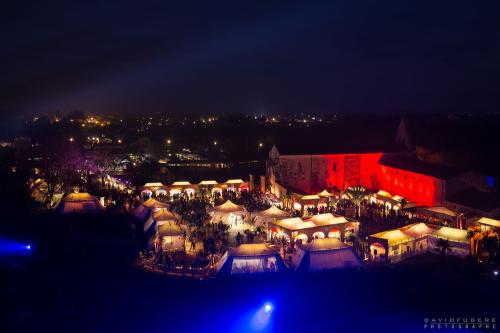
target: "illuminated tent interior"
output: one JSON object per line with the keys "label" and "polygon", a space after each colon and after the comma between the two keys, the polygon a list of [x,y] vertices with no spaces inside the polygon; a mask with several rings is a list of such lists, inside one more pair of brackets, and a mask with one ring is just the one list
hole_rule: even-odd
{"label": "illuminated tent interior", "polygon": [[213,207],[212,210],[213,214],[211,220],[214,223],[221,221],[226,223],[231,222],[234,220],[240,220],[242,215],[246,214],[247,212],[244,206],[235,204],[228,199],[224,204],[217,206]]}
{"label": "illuminated tent interior", "polygon": [[292,259],[292,264],[296,271],[307,272],[312,272],[335,269],[361,267],[361,260],[355,255],[351,247],[347,245],[335,238],[322,238],[320,239],[313,239],[309,244],[300,244]]}
{"label": "illuminated tent interior", "polygon": [[163,250],[172,251],[183,251],[184,249],[185,241],[184,232],[180,226],[176,222],[172,220],[162,221],[162,224],[158,223],[157,229],[158,231],[158,236],[161,240],[162,244],[161,245]]}
{"label": "illuminated tent interior", "polygon": [[243,244],[235,248],[229,248],[223,256],[221,257],[216,266],[216,275],[233,275],[256,274],[265,274],[282,273],[288,271],[279,254],[278,249],[265,244]]}
{"label": "illuminated tent interior", "polygon": [[79,213],[82,214],[93,214],[103,212],[104,208],[96,197],[91,195],[88,193],[72,193],[67,196],[63,198],[55,210],[56,213],[61,214]]}
{"label": "illuminated tent interior", "polygon": [[369,243],[372,245],[376,243],[384,247],[383,253],[378,249],[370,247],[371,258],[375,260],[384,260],[378,256],[382,253],[392,262],[397,262],[412,256],[427,252],[438,252],[438,240],[441,238],[449,241],[451,248],[451,252],[446,253],[460,257],[464,257],[469,254],[470,248],[469,241],[467,238],[467,230],[430,225],[423,223],[417,223],[397,229],[382,232],[369,236]]}
{"label": "illuminated tent interior", "polygon": [[476,222],[481,228],[482,231],[490,230],[492,229],[496,229],[500,228],[500,220],[492,219],[493,218],[481,217],[483,218],[479,218]]}

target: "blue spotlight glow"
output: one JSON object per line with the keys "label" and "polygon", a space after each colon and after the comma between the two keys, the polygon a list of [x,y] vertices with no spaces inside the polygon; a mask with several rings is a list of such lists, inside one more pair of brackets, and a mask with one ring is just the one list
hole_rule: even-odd
{"label": "blue spotlight glow", "polygon": [[27,244],[26,247],[27,250],[31,250],[31,245],[29,244]]}
{"label": "blue spotlight glow", "polygon": [[264,312],[267,313],[271,312],[273,309],[273,307],[271,303],[266,303],[264,306]]}

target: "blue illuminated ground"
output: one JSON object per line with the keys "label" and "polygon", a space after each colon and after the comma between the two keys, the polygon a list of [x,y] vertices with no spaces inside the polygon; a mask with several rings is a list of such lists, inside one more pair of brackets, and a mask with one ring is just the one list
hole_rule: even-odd
{"label": "blue illuminated ground", "polygon": [[[10,287],[10,300],[9,319],[20,331],[29,332],[38,327],[54,327],[53,331],[70,332],[307,332],[358,332],[362,330],[392,332],[421,332],[425,316],[451,314],[486,315],[498,308],[498,300],[488,295],[499,290],[495,281],[469,280],[463,271],[453,272],[457,268],[424,270],[403,266],[395,268],[386,268],[312,275],[292,275],[277,277],[257,277],[196,280],[174,278],[136,270],[88,271],[85,266],[56,276],[50,269],[40,268],[36,276],[24,273],[11,273],[17,287]],[[463,295],[474,295],[476,302],[471,302]]]}

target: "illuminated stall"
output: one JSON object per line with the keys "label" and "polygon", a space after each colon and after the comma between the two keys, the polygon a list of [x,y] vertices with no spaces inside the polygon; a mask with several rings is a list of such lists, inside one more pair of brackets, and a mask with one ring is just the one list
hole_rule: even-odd
{"label": "illuminated stall", "polygon": [[378,262],[398,262],[413,256],[428,252],[438,253],[438,239],[447,239],[451,247],[451,251],[446,253],[448,254],[464,258],[470,251],[470,243],[467,237],[467,231],[459,229],[444,227],[423,223],[416,223],[401,228],[382,232],[369,236],[367,241],[370,245],[370,260]]}
{"label": "illuminated stall", "polygon": [[243,244],[235,248],[229,248],[223,256],[221,257],[216,266],[216,275],[235,275],[258,274],[274,274],[287,272],[288,270],[279,254],[278,249],[265,244]]}
{"label": "illuminated stall", "polygon": [[359,258],[356,256],[351,247],[337,239],[331,238],[323,238],[319,239],[313,239],[309,244],[300,244],[292,257],[292,265],[295,270],[301,272],[315,272],[336,269],[351,268],[360,267],[362,264]]}
{"label": "illuminated stall", "polygon": [[229,224],[233,226],[243,222],[247,212],[244,206],[235,204],[229,200],[228,200],[223,204],[212,208],[212,213],[211,222],[216,223],[221,221],[224,223]]}
{"label": "illuminated stall", "polygon": [[275,221],[278,219],[282,219],[290,217],[290,215],[288,212],[284,211],[273,205],[269,208],[265,210],[255,213],[255,221],[254,226],[260,226],[264,225],[267,226],[269,222]]}
{"label": "illuminated stall", "polygon": [[69,214],[73,213],[84,214],[94,214],[103,212],[104,208],[96,197],[91,195],[88,193],[72,193],[61,199],[58,205],[55,209],[56,214]]}

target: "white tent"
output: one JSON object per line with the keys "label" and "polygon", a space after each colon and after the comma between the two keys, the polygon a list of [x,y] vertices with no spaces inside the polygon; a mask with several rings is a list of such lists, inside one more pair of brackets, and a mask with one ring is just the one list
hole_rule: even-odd
{"label": "white tent", "polygon": [[161,210],[166,210],[169,206],[168,204],[158,201],[153,198],[151,198],[138,205],[132,214],[139,222],[143,223],[144,231],[148,231],[153,224],[155,220],[153,216],[154,213]]}
{"label": "white tent", "polygon": [[213,215],[212,216],[211,221],[215,223],[221,221],[227,223],[232,223],[240,220],[241,216],[246,214],[247,212],[244,206],[235,204],[229,200],[228,200],[223,204],[212,208]]}
{"label": "white tent", "polygon": [[67,196],[63,198],[55,210],[59,214],[81,213],[92,214],[103,212],[104,208],[100,203],[97,197],[93,196],[88,193],[72,193]]}
{"label": "white tent", "polygon": [[329,192],[326,189],[321,192],[317,194],[320,197],[334,197],[334,195]]}
{"label": "white tent", "polygon": [[179,251],[184,250],[185,241],[184,232],[181,227],[172,220],[164,221],[162,224],[158,224],[157,228],[158,232],[158,236],[162,241],[161,246],[163,250],[170,250]]}
{"label": "white tent", "polygon": [[279,273],[286,272],[287,268],[283,262],[278,252],[278,249],[265,244],[243,244],[236,248],[231,248],[221,257],[216,266],[216,275],[232,275],[274,273]]}
{"label": "white tent", "polygon": [[179,215],[168,210],[164,208],[163,208],[153,213],[149,215],[149,216],[144,224],[144,231],[146,231],[152,226],[154,222],[156,222],[158,226],[170,221],[174,221],[174,222],[180,219]]}
{"label": "white tent", "polygon": [[300,244],[292,259],[292,263],[295,270],[307,272],[320,271],[334,269],[359,267],[361,266],[361,262],[357,256],[353,252],[351,247],[334,238],[324,238],[320,239],[314,239],[308,244]]}
{"label": "white tent", "polygon": [[255,217],[256,215],[255,226],[260,226],[270,221],[274,221],[278,219],[282,219],[290,217],[290,215],[288,212],[284,211],[273,205],[270,208],[256,213]]}

